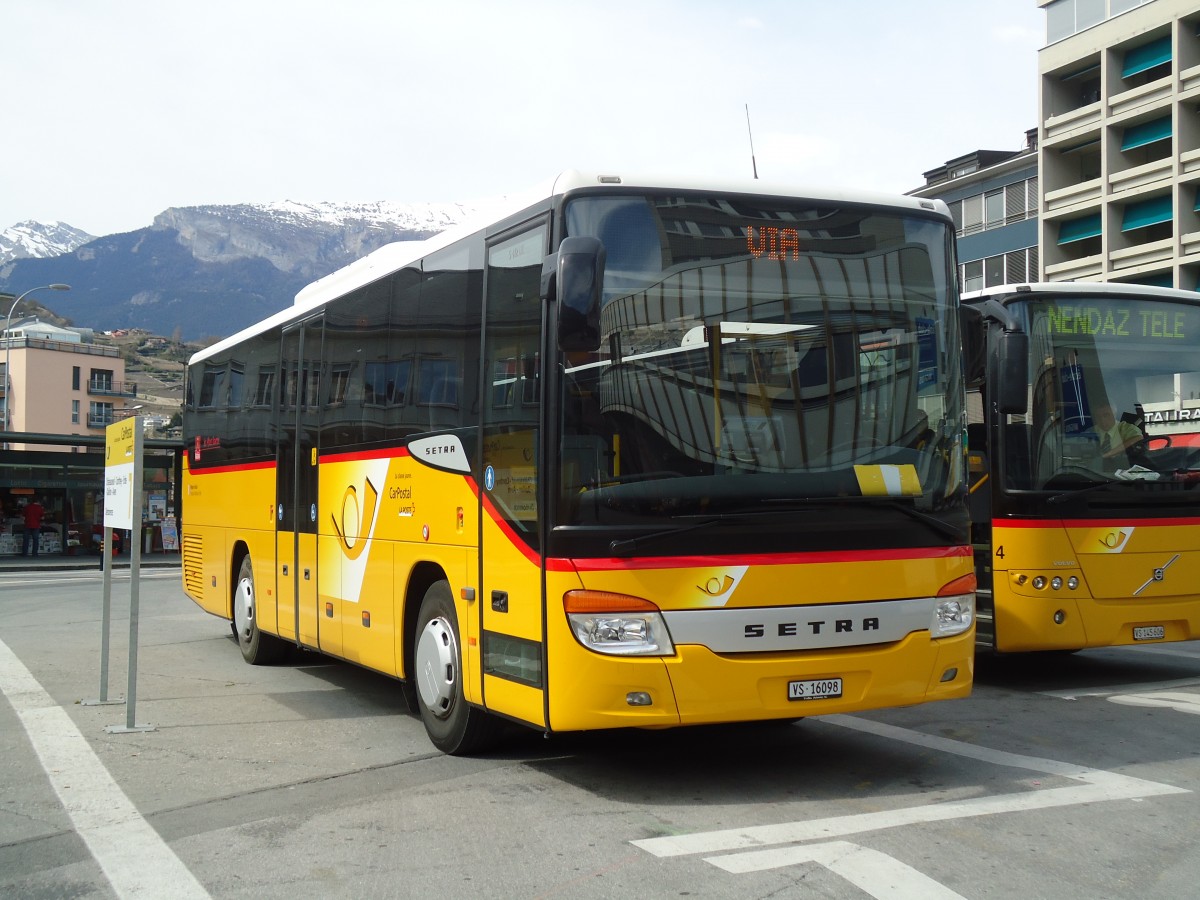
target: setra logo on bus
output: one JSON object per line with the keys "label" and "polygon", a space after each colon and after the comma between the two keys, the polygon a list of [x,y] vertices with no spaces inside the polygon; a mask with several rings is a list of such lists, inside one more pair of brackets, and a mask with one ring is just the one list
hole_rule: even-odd
{"label": "setra logo on bus", "polygon": [[[801,625],[807,626],[812,635],[821,635],[824,627],[832,623],[828,620],[818,620],[805,622],[782,622],[777,624],[776,636],[784,637],[799,635]],[[856,633],[855,619],[832,619],[833,633]],[[744,626],[744,637],[750,639],[766,637],[766,625],[755,623]],[[858,633],[880,630],[880,620],[876,617],[864,617],[857,628]]]}

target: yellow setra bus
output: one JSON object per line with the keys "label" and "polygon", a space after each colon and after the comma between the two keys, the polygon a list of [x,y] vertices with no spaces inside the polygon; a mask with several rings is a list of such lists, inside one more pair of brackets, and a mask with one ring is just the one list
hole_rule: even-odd
{"label": "yellow setra bus", "polygon": [[986,345],[986,366],[972,378],[968,419],[973,533],[979,580],[977,633],[981,646],[1004,652],[1080,649],[1200,638],[1200,295],[1190,291],[1111,283],[1048,283],[999,287],[964,295],[966,307],[981,313],[977,321]]}
{"label": "yellow setra bus", "polygon": [[190,362],[185,410],[183,577],[186,591],[204,610],[230,620],[247,662],[267,663],[295,644],[397,677],[437,748],[450,753],[479,752],[493,740],[503,719],[549,732],[796,718],[967,696],[973,679],[974,583],[966,504],[963,359],[951,218],[941,202],[869,195],[796,193],[759,184],[668,184],[565,172],[544,192],[487,225],[459,227],[426,241],[389,245],[302,290],[290,308],[197,354]]}

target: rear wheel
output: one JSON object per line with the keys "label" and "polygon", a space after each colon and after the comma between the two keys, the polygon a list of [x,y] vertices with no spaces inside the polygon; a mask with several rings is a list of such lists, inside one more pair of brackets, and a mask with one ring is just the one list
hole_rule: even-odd
{"label": "rear wheel", "polygon": [[256,620],[257,605],[251,559],[248,554],[242,560],[234,591],[232,607],[233,618],[232,626],[244,659],[250,664],[261,665],[279,661],[286,653],[287,645],[275,636],[265,634],[259,630]]}
{"label": "rear wheel", "polygon": [[438,581],[431,585],[424,596],[418,616],[412,677],[416,684],[417,707],[431,742],[440,750],[448,754],[463,755],[482,751],[495,742],[500,724],[493,716],[465,701],[462,680],[462,660],[458,622],[450,587],[446,581]]}

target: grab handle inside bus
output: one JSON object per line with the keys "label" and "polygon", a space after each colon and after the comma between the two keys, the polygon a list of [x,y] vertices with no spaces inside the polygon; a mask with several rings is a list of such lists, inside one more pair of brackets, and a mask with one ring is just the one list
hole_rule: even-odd
{"label": "grab handle inside bus", "polygon": [[603,243],[592,236],[565,237],[556,253],[543,263],[543,297],[548,300],[558,300],[558,346],[562,351],[593,351],[600,347],[600,311],[606,254]]}

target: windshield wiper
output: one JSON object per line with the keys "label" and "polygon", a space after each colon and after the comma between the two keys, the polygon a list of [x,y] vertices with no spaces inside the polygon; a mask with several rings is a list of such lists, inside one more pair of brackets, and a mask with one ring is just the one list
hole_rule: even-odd
{"label": "windshield wiper", "polygon": [[1091,483],[1077,489],[1060,492],[1047,499],[1047,505],[1053,505],[1065,502],[1075,497],[1095,491],[1108,488],[1116,484],[1133,483],[1114,479]]}
{"label": "windshield wiper", "polygon": [[609,548],[611,553],[615,556],[624,556],[629,555],[639,547],[642,543],[676,535],[708,527],[729,517],[726,516],[713,516],[698,522],[666,529],[630,538],[611,541]]}
{"label": "windshield wiper", "polygon": [[945,537],[965,542],[965,537],[962,530],[932,515],[917,509],[913,506],[906,505],[895,500],[885,502],[888,507],[895,509],[912,518],[925,524],[933,530]]}

